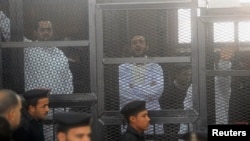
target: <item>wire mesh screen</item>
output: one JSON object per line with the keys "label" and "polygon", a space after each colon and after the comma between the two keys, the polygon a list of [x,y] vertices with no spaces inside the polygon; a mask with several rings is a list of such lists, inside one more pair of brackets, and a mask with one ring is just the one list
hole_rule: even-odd
{"label": "wire mesh screen", "polygon": [[6,88],[12,89],[19,93],[22,93],[26,90],[37,88],[46,88],[51,89],[51,94],[63,94],[82,93],[86,93],[90,92],[90,81],[89,58],[89,47],[65,47],[61,48],[51,47],[29,47],[27,48],[19,48],[9,49],[11,48],[2,49],[3,77],[3,86]]}
{"label": "wire mesh screen", "polygon": [[34,29],[36,28],[36,22],[40,19],[46,19],[50,20],[53,26],[54,37],[55,38],[51,40],[87,40],[88,38],[88,0],[70,0],[72,1],[64,0],[24,0],[23,7],[23,22],[24,36],[32,40],[36,40],[36,39],[33,33],[34,33]]}
{"label": "wire mesh screen", "polygon": [[[249,113],[250,104],[249,103],[250,98],[249,93],[250,92],[249,89],[250,84],[249,83],[250,77],[248,76],[232,76],[231,79],[231,96],[229,102],[229,121],[230,123],[243,122],[248,122],[250,121]],[[232,62],[232,68],[238,70],[249,70],[250,68],[250,62],[249,64],[250,58],[250,51],[249,49],[247,50],[240,50],[235,53],[235,58]]]}
{"label": "wire mesh screen", "polygon": [[[104,45],[104,57],[128,57],[132,56],[130,46],[131,43],[130,40],[133,36],[137,35],[141,35],[145,37],[147,41],[149,47],[147,51],[148,56],[156,57],[159,56],[171,56],[174,52],[177,47],[181,46],[178,41],[178,32],[189,32],[191,25],[187,26],[180,25],[178,27],[177,20],[178,10],[144,10],[122,11],[104,11],[103,17]],[[184,10],[180,12],[179,16],[190,16],[190,10]],[[187,41],[188,36],[181,36],[184,34],[180,35],[181,40]],[[185,26],[188,27],[185,31]],[[189,22],[192,20],[188,18]],[[189,46],[188,44],[185,46]]]}
{"label": "wire mesh screen", "polygon": [[[238,70],[249,70],[249,56],[250,54],[248,45],[250,44],[246,38],[248,34],[241,29],[248,26],[247,22],[233,22],[220,22],[210,23],[206,24],[207,35],[206,38],[206,66],[207,70],[225,71]],[[224,124],[242,122],[249,122],[249,117],[247,113],[249,112],[249,105],[247,101],[249,101],[248,78],[250,76],[240,76],[242,72],[238,72],[236,76],[227,75],[223,76],[219,75],[207,77],[207,87],[208,111],[208,124]],[[240,43],[238,44],[234,43],[236,38]]]}
{"label": "wire mesh screen", "polygon": [[[190,9],[169,9],[167,10],[162,9],[158,10],[135,10],[127,11],[121,10],[117,11],[107,10],[103,10],[103,36],[104,58],[112,58],[135,57],[147,57],[184,56],[191,56],[191,14]],[[105,111],[117,111],[128,102],[134,100],[146,100],[147,102],[146,106],[148,110],[155,110],[192,109],[191,63],[125,63],[104,65],[104,107]],[[162,124],[151,125],[146,132],[148,140],[177,140],[180,130],[180,124]],[[119,125],[110,125],[108,126],[104,126],[104,132],[105,140],[117,140],[125,130]],[[182,132],[187,132],[185,125],[185,131]]]}
{"label": "wire mesh screen", "polygon": [[69,62],[69,67],[73,77],[73,92],[76,93],[89,93],[90,91],[90,68],[89,47],[59,47],[60,51],[61,49],[67,58],[68,58]]}
{"label": "wire mesh screen", "polygon": [[2,76],[3,82],[3,87],[9,89],[11,89],[17,92],[18,93],[23,93],[24,91],[24,61],[23,50],[22,48],[18,48],[12,49],[3,48],[2,51],[2,66],[3,72]]}
{"label": "wire mesh screen", "polygon": [[79,112],[79,113],[83,112],[87,113],[91,113],[91,111],[90,107],[78,106],[73,106],[69,107],[64,107],[50,108],[50,111],[47,118],[49,118],[42,123],[44,123],[43,127],[44,133],[44,137],[46,141],[55,141],[56,139],[56,132],[57,130],[55,122],[53,121],[53,117],[54,113],[63,112]]}
{"label": "wire mesh screen", "polygon": [[[207,35],[206,38],[206,70],[226,71],[230,71],[232,66],[232,61],[235,48],[236,50],[234,43],[233,45],[234,39],[234,27],[231,22],[222,22],[218,23],[207,23],[206,26]],[[228,117],[229,101],[231,93],[231,76],[208,76],[207,79],[207,90],[208,108],[207,106],[208,112],[208,124],[228,124]]]}
{"label": "wire mesh screen", "polygon": [[[182,137],[182,133],[186,133],[182,131],[184,130],[182,129],[186,130],[188,128],[192,128],[187,124],[166,124],[165,123],[164,128],[165,133],[160,135],[145,134],[146,136],[146,140],[149,141],[165,141],[167,140],[176,141]],[[115,141],[119,140],[123,133],[121,133],[122,130],[126,131],[126,127],[124,127],[120,125],[105,125],[104,128],[104,141]]]}

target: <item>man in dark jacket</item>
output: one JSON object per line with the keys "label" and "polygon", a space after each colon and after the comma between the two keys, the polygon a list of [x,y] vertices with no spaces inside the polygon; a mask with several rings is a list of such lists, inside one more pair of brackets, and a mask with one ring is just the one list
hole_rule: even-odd
{"label": "man in dark jacket", "polygon": [[0,141],[11,141],[12,140],[11,133],[11,127],[9,123],[6,118],[0,116]]}
{"label": "man in dark jacket", "polygon": [[121,137],[120,141],[145,141],[144,131],[147,130],[147,129],[149,125],[150,119],[148,115],[148,112],[145,106],[146,102],[144,101],[132,101],[125,105],[121,110],[121,112],[124,116],[128,124],[127,130],[123,136]]}
{"label": "man in dark jacket", "polygon": [[44,89],[34,89],[28,91],[23,94],[23,96],[25,100],[24,104],[24,108],[22,112],[22,118],[20,126],[18,129],[14,131],[13,136],[14,141],[44,141],[43,125],[42,122],[46,117],[48,113],[49,109],[48,105],[49,103],[48,95],[50,92],[50,90]]}

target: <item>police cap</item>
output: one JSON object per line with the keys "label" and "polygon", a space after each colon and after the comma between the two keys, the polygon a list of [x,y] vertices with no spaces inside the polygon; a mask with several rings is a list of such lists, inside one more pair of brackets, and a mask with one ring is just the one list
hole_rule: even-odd
{"label": "police cap", "polygon": [[23,93],[25,94],[21,95],[23,96],[25,100],[39,99],[43,98],[48,97],[48,96],[50,92],[50,90],[48,89],[31,89],[33,90],[29,90]]}
{"label": "police cap", "polygon": [[126,117],[137,114],[138,113],[142,111],[146,110],[145,103],[146,105],[146,101],[145,101],[135,100],[137,101],[133,101],[128,103],[121,109],[121,113]]}
{"label": "police cap", "polygon": [[70,112],[66,112],[62,113],[55,113],[54,115],[54,119],[55,121],[58,125],[58,129],[59,131],[64,130],[68,130],[66,129],[82,126],[86,126],[90,125],[91,119],[90,115],[86,113]]}

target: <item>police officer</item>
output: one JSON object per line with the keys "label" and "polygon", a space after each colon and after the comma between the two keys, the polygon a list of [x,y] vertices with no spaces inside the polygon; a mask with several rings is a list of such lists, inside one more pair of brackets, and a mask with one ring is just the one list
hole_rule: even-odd
{"label": "police officer", "polygon": [[46,89],[31,89],[33,90],[26,91],[23,95],[23,96],[25,100],[24,104],[24,108],[22,112],[22,118],[20,126],[17,130],[14,131],[13,136],[14,141],[44,141],[43,125],[42,122],[46,117],[48,113],[49,109],[49,100],[48,96],[50,92],[50,90]]}
{"label": "police officer", "polygon": [[54,119],[56,122],[58,126],[57,129],[57,137],[58,141],[91,141],[91,118],[88,114],[84,113],[70,112],[66,113],[57,113],[54,115]]}
{"label": "police officer", "polygon": [[0,92],[0,117],[4,117],[9,122],[11,130],[13,130],[17,128],[19,126],[21,117],[21,107],[22,109],[21,97],[14,92],[14,91],[7,89],[1,89]]}
{"label": "police officer", "polygon": [[123,136],[121,137],[120,141],[145,141],[144,131],[148,129],[149,125],[150,119],[148,115],[148,112],[145,106],[146,102],[147,101],[133,101],[128,103],[121,109],[121,112],[126,120],[128,124],[127,130]]}

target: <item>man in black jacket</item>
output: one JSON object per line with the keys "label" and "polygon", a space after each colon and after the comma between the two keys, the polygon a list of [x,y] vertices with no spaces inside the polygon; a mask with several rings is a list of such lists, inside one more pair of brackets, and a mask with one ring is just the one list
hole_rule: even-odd
{"label": "man in black jacket", "polygon": [[27,91],[23,95],[23,96],[25,100],[24,104],[24,108],[22,112],[22,118],[20,126],[15,132],[14,130],[13,137],[14,141],[44,141],[43,125],[42,122],[46,117],[48,113],[49,109],[49,105],[48,107],[49,101],[48,95],[50,92],[50,90],[44,89],[35,89]]}
{"label": "man in black jacket", "polygon": [[144,131],[147,130],[147,129],[149,125],[150,119],[148,115],[148,112],[145,106],[146,102],[144,101],[134,101],[127,103],[121,110],[121,112],[124,116],[128,124],[127,130],[123,136],[121,137],[120,141],[145,141]]}

